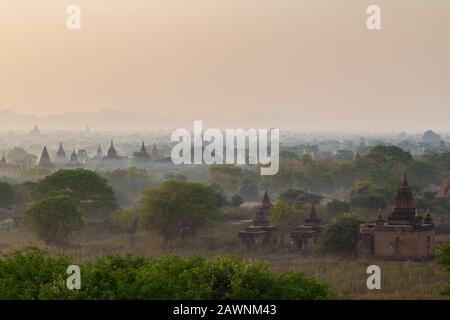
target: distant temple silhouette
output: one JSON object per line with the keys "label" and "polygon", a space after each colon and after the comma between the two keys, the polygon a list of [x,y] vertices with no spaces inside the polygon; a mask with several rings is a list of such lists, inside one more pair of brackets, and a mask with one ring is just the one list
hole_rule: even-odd
{"label": "distant temple silhouette", "polygon": [[44,146],[40,159],[38,165],[38,167],[46,168],[49,169],[53,167],[53,165],[52,163],[48,152],[46,146]]}
{"label": "distant temple silhouette", "polygon": [[120,159],[116,150],[113,143],[113,140],[111,140],[110,148],[109,148],[107,152],[107,156],[105,158],[106,160],[115,161],[113,160],[118,160]]}
{"label": "distant temple silhouette", "polygon": [[60,142],[58,150],[56,154],[55,161],[55,163],[63,164],[67,162],[67,156],[65,150],[64,150],[62,142]]}

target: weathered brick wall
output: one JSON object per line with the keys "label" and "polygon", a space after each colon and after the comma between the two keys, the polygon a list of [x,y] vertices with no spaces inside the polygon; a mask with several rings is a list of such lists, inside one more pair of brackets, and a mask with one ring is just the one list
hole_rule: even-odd
{"label": "weathered brick wall", "polygon": [[422,258],[434,255],[434,230],[424,231],[408,231],[399,229],[396,231],[375,231],[374,235],[375,247],[375,256],[381,257],[414,258]]}

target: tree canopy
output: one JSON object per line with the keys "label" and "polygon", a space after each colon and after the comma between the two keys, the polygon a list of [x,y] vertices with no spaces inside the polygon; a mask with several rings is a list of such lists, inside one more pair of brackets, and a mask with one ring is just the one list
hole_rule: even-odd
{"label": "tree canopy", "polygon": [[74,200],[79,202],[83,212],[89,216],[97,216],[102,217],[109,216],[114,210],[118,208],[118,204],[115,196],[112,187],[108,185],[107,180],[94,171],[83,169],[74,169],[70,170],[62,169],[46,177],[37,184],[36,191],[37,198],[43,198],[62,194],[70,196]]}
{"label": "tree canopy", "polygon": [[66,241],[73,232],[80,230],[83,226],[83,222],[82,215],[77,202],[66,195],[57,195],[38,200],[31,204],[24,214],[24,222],[26,227],[37,234],[41,239],[47,242],[60,241]]}
{"label": "tree canopy", "polygon": [[209,220],[213,217],[217,210],[217,198],[215,192],[210,188],[202,184],[176,181],[168,181],[161,184],[160,188],[145,191],[142,201],[142,217],[144,226],[157,232],[167,241],[169,241],[177,237],[184,237],[195,236],[196,230],[204,225]]}

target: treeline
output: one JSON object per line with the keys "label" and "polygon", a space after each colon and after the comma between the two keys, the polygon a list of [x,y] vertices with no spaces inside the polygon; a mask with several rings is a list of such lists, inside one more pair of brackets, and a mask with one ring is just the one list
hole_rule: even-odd
{"label": "treeline", "polygon": [[103,256],[91,261],[78,264],[81,271],[81,290],[68,290],[66,282],[68,277],[67,268],[74,263],[69,256],[50,256],[44,251],[34,248],[29,248],[23,251],[16,251],[0,258],[0,299],[151,299],[295,299],[299,300],[330,299],[334,297],[326,285],[320,283],[298,272],[274,273],[270,271],[267,265],[260,262],[248,263],[233,257],[215,257],[206,259],[198,257],[191,257],[184,260],[174,256],[158,259],[135,255],[120,256],[116,255]]}

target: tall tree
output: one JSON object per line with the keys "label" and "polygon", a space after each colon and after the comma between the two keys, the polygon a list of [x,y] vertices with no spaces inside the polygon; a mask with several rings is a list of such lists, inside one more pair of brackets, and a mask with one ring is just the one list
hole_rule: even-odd
{"label": "tall tree", "polygon": [[271,215],[270,219],[273,224],[277,226],[277,230],[279,235],[280,243],[283,244],[286,237],[295,227],[299,221],[299,213],[292,204],[284,203],[286,202],[278,201],[272,209]]}
{"label": "tall tree", "polygon": [[70,196],[74,200],[78,201],[84,213],[90,216],[103,217],[109,216],[114,210],[118,208],[118,204],[112,188],[108,185],[107,180],[97,173],[91,170],[79,169],[68,170],[62,169],[48,176],[39,182],[36,188],[36,193],[39,198],[43,198],[63,194]]}
{"label": "tall tree", "polygon": [[177,237],[186,237],[195,236],[197,229],[205,225],[206,222],[213,217],[217,209],[217,201],[215,193],[208,187],[202,184],[173,181],[168,181],[161,184],[160,189],[150,189],[145,192],[142,202],[142,225],[148,229],[152,229],[158,233],[168,242]]}
{"label": "tall tree", "polygon": [[34,232],[43,240],[49,243],[65,241],[71,236],[73,232],[80,230],[83,226],[83,221],[81,212],[78,203],[66,195],[57,195],[41,199],[31,204],[24,214],[24,223],[27,228]]}

